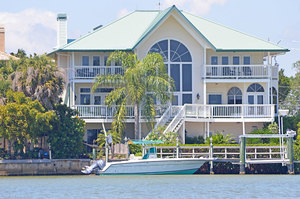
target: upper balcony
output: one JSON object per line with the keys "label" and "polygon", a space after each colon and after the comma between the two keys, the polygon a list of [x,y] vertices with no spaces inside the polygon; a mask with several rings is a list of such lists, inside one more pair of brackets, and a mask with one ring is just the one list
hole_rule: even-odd
{"label": "upper balcony", "polygon": [[74,72],[73,72],[75,80],[76,79],[93,79],[99,75],[106,75],[115,74],[119,74],[123,75],[124,73],[123,68],[120,66],[75,66],[74,68]]}
{"label": "upper balcony", "polygon": [[225,79],[229,80],[236,79],[268,79],[272,78],[273,79],[277,79],[278,77],[278,66],[262,65],[206,65],[206,69],[205,78],[208,79]]}

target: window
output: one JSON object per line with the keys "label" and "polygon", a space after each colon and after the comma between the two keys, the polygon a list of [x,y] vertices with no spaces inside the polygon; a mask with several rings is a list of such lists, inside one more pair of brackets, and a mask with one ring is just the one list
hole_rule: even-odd
{"label": "window", "polygon": [[211,59],[211,65],[218,65],[218,57],[216,56],[212,56]]}
{"label": "window", "polygon": [[85,66],[89,66],[89,56],[82,56],[82,65]]}
{"label": "window", "polygon": [[259,84],[257,83],[253,83],[255,84],[252,84],[248,87],[247,92],[264,92],[264,88]]}
{"label": "window", "polygon": [[229,61],[228,56],[222,56],[222,65],[228,65],[229,63]]}
{"label": "window", "polygon": [[108,56],[105,56],[104,59],[104,64],[106,67],[107,64]]}
{"label": "window", "polygon": [[168,60],[168,40],[164,40],[162,41],[161,41],[152,46],[150,50],[151,53],[157,53],[161,54],[162,58],[163,56],[164,62],[167,62]]}
{"label": "window", "polygon": [[228,94],[228,104],[242,104],[242,94],[241,90],[237,87],[233,87],[228,91],[227,96]]}
{"label": "window", "polygon": [[93,56],[93,66],[100,66],[100,57],[98,56]]}
{"label": "window", "polygon": [[240,63],[240,57],[238,56],[233,56],[233,65],[239,65]]}
{"label": "window", "polygon": [[192,91],[192,65],[190,64],[182,64],[182,86],[183,86],[182,90],[185,91]]}
{"label": "window", "polygon": [[170,56],[171,62],[190,62],[192,61],[190,53],[186,47],[181,43],[177,41],[173,40],[170,40]]}
{"label": "window", "polygon": [[220,94],[209,94],[209,104],[222,104],[222,95]]}
{"label": "window", "polygon": [[110,93],[113,89],[114,88],[96,88],[95,93]]}
{"label": "window", "polygon": [[172,104],[175,105],[183,104],[188,102],[189,104],[192,100],[192,58],[190,53],[187,47],[183,44],[178,41],[174,40],[163,40],[156,43],[150,48],[149,53],[160,53],[164,60],[164,63],[166,67],[166,71],[168,72],[169,76],[173,78],[175,86],[175,90],[173,94],[173,99]]}
{"label": "window", "polygon": [[180,91],[180,65],[178,64],[171,64],[171,77],[173,78],[175,85],[175,91]]}
{"label": "window", "polygon": [[90,93],[90,88],[80,88],[80,92],[83,93]]}
{"label": "window", "polygon": [[250,65],[250,56],[244,56],[243,60],[244,58],[243,63],[245,65]]}
{"label": "window", "polygon": [[90,105],[90,94],[80,94],[80,105]]}
{"label": "window", "polygon": [[182,104],[192,104],[192,94],[183,94],[182,97],[183,101]]}

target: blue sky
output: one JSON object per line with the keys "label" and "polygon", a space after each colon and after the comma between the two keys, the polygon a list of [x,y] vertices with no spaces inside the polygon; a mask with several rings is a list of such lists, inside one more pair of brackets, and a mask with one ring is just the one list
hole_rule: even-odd
{"label": "blue sky", "polygon": [[[128,13],[138,9],[148,10],[159,9],[159,0],[87,0],[83,1],[65,0],[53,0],[49,1],[39,0],[16,0],[14,1],[5,1],[1,2],[0,13],[0,24],[5,24],[6,28],[6,51],[9,52],[15,51],[19,48],[23,48],[29,53],[40,53],[49,52],[56,44],[56,14],[62,12],[67,13],[68,17],[68,38],[77,38],[87,33],[100,24],[105,25]],[[161,5],[160,8],[163,9],[174,4],[180,9],[184,10],[213,21],[248,34],[276,43],[280,41],[279,45],[290,49],[291,51],[285,55],[277,57],[277,61],[290,77],[296,72],[292,68],[292,64],[300,59],[300,0],[160,0]]]}

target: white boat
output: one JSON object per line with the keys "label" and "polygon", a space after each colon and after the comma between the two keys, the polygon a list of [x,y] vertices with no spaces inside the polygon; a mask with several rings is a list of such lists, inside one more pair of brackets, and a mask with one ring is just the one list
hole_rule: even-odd
{"label": "white boat", "polygon": [[167,175],[184,174],[193,174],[208,160],[199,158],[183,158],[165,159],[161,159],[157,158],[157,159],[130,160],[129,161],[117,162],[108,163],[103,169],[95,174],[104,175],[156,175],[169,174]]}
{"label": "white boat", "polygon": [[[166,174],[164,175],[187,174],[192,174],[196,172],[205,162],[213,160],[206,158],[157,158],[156,147],[149,147],[146,154],[143,157],[143,159],[137,160],[132,160],[113,162],[109,162],[105,165],[105,160],[100,160],[96,162],[92,165],[82,170],[82,172],[86,174],[90,174],[95,168],[98,168],[95,173],[101,175],[159,175]],[[147,143],[147,144],[155,142],[151,141],[140,141],[139,144],[143,142]]]}

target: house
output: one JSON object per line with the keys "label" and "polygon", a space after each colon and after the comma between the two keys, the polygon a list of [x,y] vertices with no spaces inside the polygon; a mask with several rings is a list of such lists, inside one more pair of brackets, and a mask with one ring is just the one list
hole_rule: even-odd
{"label": "house", "polygon": [[12,59],[16,60],[20,58],[18,58],[16,57],[6,53],[5,50],[5,26],[0,24],[0,61],[9,61],[7,60]]}
{"label": "house", "polygon": [[[272,61],[275,56],[284,54],[290,50],[265,41],[180,10],[175,5],[162,11],[136,11],[110,24],[96,29],[90,33],[67,44],[67,15],[59,14],[57,19],[59,26],[57,48],[48,55],[55,58],[59,67],[65,68],[68,75],[68,86],[65,93],[64,102],[78,111],[80,117],[86,121],[87,141],[91,142],[102,129],[102,121],[109,130],[112,119],[112,110],[104,104],[105,96],[114,88],[100,87],[93,93],[91,89],[95,77],[100,74],[122,73],[122,67],[113,65],[106,67],[106,61],[111,52],[119,50],[137,53],[139,58],[143,58],[150,52],[158,52],[163,56],[169,74],[175,81],[174,99],[168,106],[157,105],[156,124],[168,126],[165,132],[173,131],[178,133],[184,142],[186,136],[200,136],[207,137],[210,133],[221,132],[235,136],[248,133],[255,129],[262,128],[264,123],[273,121],[276,113],[278,98],[278,65]],[[133,107],[128,106],[125,135],[134,139],[134,133]],[[142,135],[146,136],[150,131],[141,117],[141,127]]]}

